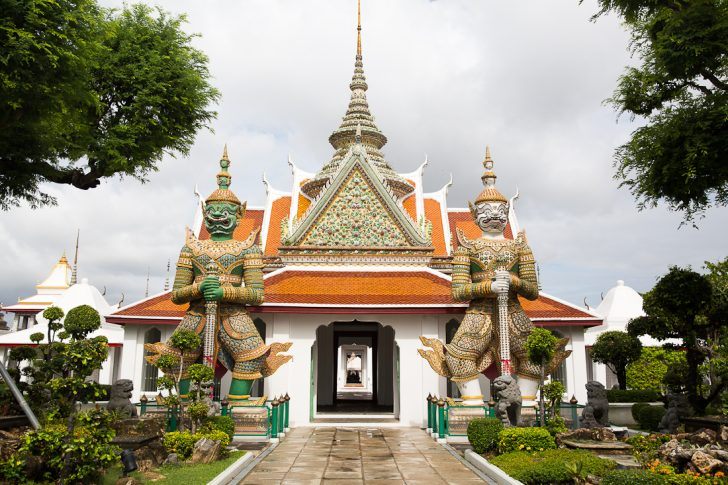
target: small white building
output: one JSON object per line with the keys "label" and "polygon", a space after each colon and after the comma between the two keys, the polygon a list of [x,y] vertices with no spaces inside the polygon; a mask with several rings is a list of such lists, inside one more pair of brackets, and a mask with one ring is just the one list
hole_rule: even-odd
{"label": "small white building", "polygon": [[48,322],[42,315],[43,310],[52,305],[60,308],[66,313],[79,305],[88,305],[97,310],[101,317],[101,328],[91,334],[90,338],[101,335],[107,338],[109,345],[108,357],[101,369],[92,378],[101,384],[111,384],[118,376],[124,330],[121,326],[105,322],[105,318],[119,307],[109,305],[105,298],[97,288],[89,284],[85,278],[79,283],[71,285],[71,269],[64,255],[53,268],[48,278],[36,286],[37,294],[21,300],[16,304],[3,309],[16,314],[10,331],[0,336],[0,358],[5,365],[9,365],[9,350],[14,347],[25,345],[36,345],[29,339],[32,334],[40,332],[45,336],[41,343],[47,343]]}

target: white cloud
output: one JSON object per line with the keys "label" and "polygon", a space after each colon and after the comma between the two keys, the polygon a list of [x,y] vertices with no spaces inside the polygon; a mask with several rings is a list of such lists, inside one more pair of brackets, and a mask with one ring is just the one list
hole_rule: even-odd
{"label": "white cloud", "polygon": [[[613,180],[612,152],[635,127],[602,104],[630,59],[627,50],[628,37],[615,18],[606,17],[593,24],[588,18],[597,10],[595,2],[559,1],[486,2],[469,0],[363,0],[364,65],[369,84],[368,99],[378,124],[390,140],[384,151],[395,170],[412,171],[428,153],[431,162],[425,173],[427,190],[439,189],[453,172],[455,184],[450,193],[450,206],[463,206],[480,191],[481,161],[486,143],[492,146],[501,190],[508,195],[520,187],[519,215],[540,262],[545,290],[579,303],[585,295],[592,304],[619,278],[643,292],[672,264],[701,266],[703,260],[725,258],[724,240],[728,219],[725,210],[711,210],[698,231],[688,227],[678,230],[680,217],[661,208],[638,213],[630,194]],[[174,259],[183,240],[184,226],[192,222],[195,201],[191,192],[197,183],[204,196],[212,190],[222,144],[228,143],[232,160],[233,190],[253,206],[264,202],[263,171],[278,189],[289,188],[288,153],[306,170],[316,171],[332,156],[327,136],[339,124],[347,106],[355,43],[355,0],[230,0],[220,1],[166,0],[158,4],[174,13],[188,13],[188,31],[202,34],[194,43],[208,54],[215,85],[223,92],[213,133],[201,132],[188,159],[166,159],[145,185],[133,180],[112,180],[87,193],[66,187],[52,187],[60,206],[33,211],[23,208],[0,214],[0,234],[5,242],[0,261],[8,276],[0,282],[0,301],[10,303],[31,293],[64,249],[71,253],[77,227],[81,228],[80,273],[100,287],[106,286],[112,303],[125,291],[127,302],[143,296],[148,266],[151,273],[150,292],[161,291],[168,257]],[[122,1],[108,0],[103,4],[120,7]]]}

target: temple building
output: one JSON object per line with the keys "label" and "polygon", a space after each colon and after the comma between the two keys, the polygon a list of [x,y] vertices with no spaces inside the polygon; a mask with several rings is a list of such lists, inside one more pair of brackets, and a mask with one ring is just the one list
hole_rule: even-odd
{"label": "temple building", "polygon": [[[238,240],[255,237],[263,252],[265,267],[265,302],[248,310],[265,340],[293,342],[290,352],[294,359],[254,388],[253,395],[275,396],[287,393],[291,396],[290,417],[292,426],[335,419],[342,414],[365,413],[406,426],[419,426],[426,422],[426,396],[430,393],[458,397],[456,388],[434,373],[418,353],[420,335],[450,341],[468,305],[453,300],[451,293],[451,257],[459,243],[458,232],[471,239],[481,236],[468,209],[448,207],[447,196],[452,180],[434,192],[425,192],[422,183],[427,160],[410,172],[397,172],[382,153],[388,139],[376,124],[368,104],[359,24],[354,73],[350,84],[351,98],[341,124],[328,138],[334,153],[316,174],[304,171],[289,160],[293,180],[288,190],[278,190],[265,180],[266,200],[264,207],[248,207],[233,236]],[[144,344],[167,340],[183,316],[187,306],[173,304],[167,291],[123,307],[106,318],[107,322],[125,326],[120,376],[135,382],[134,400],[157,395],[157,369],[145,362]],[[554,377],[563,381],[569,394],[584,403],[586,377],[584,329],[603,324],[600,315],[541,292],[538,300],[520,302],[534,323],[569,339],[571,354]],[[512,238],[520,229],[515,211],[511,209],[505,236]],[[198,209],[192,231],[201,239],[209,238]],[[243,176],[232,156],[231,176]],[[474,176],[478,171],[478,160],[473,161]],[[490,389],[484,375],[482,389]]]}

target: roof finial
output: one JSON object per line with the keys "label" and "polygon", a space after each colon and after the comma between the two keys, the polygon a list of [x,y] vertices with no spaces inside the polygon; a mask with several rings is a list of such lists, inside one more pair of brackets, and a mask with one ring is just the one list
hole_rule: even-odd
{"label": "roof finial", "polygon": [[357,36],[357,56],[360,57],[362,56],[361,35],[361,0],[357,0],[358,6],[358,13]]}
{"label": "roof finial", "polygon": [[77,269],[79,245],[80,232],[80,228],[77,228],[77,237],[75,249],[75,253],[71,279],[70,286],[77,284]]}
{"label": "roof finial", "polygon": [[229,162],[228,154],[227,149],[227,145],[225,142],[224,147],[223,153],[221,159],[222,160],[226,160]]}
{"label": "roof finial", "polygon": [[150,272],[150,268],[148,265],[148,268],[146,280],[145,297],[148,297],[149,295],[149,286]]}
{"label": "roof finial", "polygon": [[167,292],[169,289],[169,283],[170,269],[170,265],[171,261],[168,257],[167,270],[164,286],[164,292]]}
{"label": "roof finial", "polygon": [[495,183],[497,178],[493,169],[494,165],[494,162],[491,156],[490,147],[486,145],[486,150],[485,157],[482,163],[485,170],[481,178],[482,182],[485,187],[476,200],[476,204],[480,202],[499,202],[508,203],[508,200],[499,192],[495,186]]}

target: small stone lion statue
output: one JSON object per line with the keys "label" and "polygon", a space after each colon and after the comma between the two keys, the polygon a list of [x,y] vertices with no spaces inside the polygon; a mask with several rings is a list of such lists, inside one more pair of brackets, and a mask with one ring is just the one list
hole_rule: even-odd
{"label": "small stone lion statue", "polygon": [[670,393],[667,397],[667,410],[659,424],[658,428],[661,433],[673,434],[677,432],[677,429],[680,424],[680,418],[690,416],[692,413],[692,409],[685,394],[679,393]]}
{"label": "small stone lion statue", "polygon": [[495,411],[496,417],[501,420],[505,427],[513,426],[517,426],[520,420],[522,400],[520,389],[516,380],[512,376],[504,375],[496,378],[493,382],[493,386],[497,400]]}
{"label": "small stone lion statue", "polygon": [[581,427],[587,428],[604,427],[609,426],[608,417],[609,404],[607,397],[607,393],[604,385],[597,381],[590,381],[586,383],[587,397],[587,402],[580,418],[580,423]]}
{"label": "small stone lion statue", "polygon": [[136,407],[131,403],[131,399],[133,388],[133,382],[128,379],[118,379],[112,386],[110,399],[106,406],[107,410],[116,412],[123,418],[130,418],[138,416]]}

